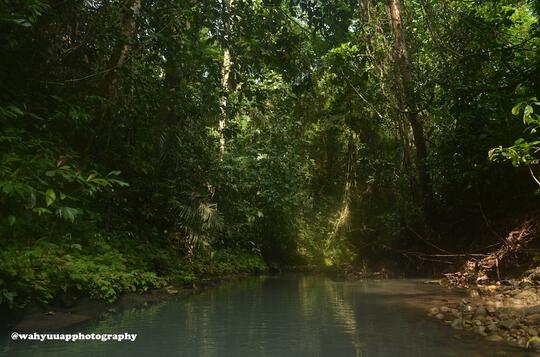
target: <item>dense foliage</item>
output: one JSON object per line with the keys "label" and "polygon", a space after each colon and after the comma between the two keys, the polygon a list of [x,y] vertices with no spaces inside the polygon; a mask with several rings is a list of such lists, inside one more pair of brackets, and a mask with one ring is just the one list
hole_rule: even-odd
{"label": "dense foliage", "polygon": [[67,1],[0,1],[0,247],[0,304],[17,307],[50,302],[63,296],[88,296],[113,301],[120,294],[210,276],[265,269],[261,256],[270,266],[351,264],[371,268],[413,258],[406,252],[465,249],[489,221],[535,208],[538,177],[540,45],[539,2],[532,0],[447,1],[423,0],[239,1],[102,0],[77,2]]}

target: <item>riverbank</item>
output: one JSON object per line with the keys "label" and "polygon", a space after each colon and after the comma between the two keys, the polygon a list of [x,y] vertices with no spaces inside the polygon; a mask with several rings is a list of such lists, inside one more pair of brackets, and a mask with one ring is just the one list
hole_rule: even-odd
{"label": "riverbank", "polygon": [[240,276],[265,272],[269,268],[257,252],[221,248],[213,252],[200,251],[188,257],[180,251],[159,249],[149,244],[134,246],[122,250],[114,240],[97,237],[92,241],[63,241],[51,242],[39,241],[29,247],[20,243],[11,245],[0,253],[0,330],[18,330],[53,329],[84,322],[113,310],[158,302],[180,295],[193,293],[208,286]]}
{"label": "riverbank", "polygon": [[491,357],[495,355],[516,356],[520,351],[513,347],[491,342],[482,343],[476,335],[463,331],[455,332],[425,316],[425,307],[433,300],[461,299],[463,291],[425,284],[416,279],[361,280],[357,281],[336,280],[324,274],[285,273],[238,279],[185,297],[151,305],[141,309],[127,309],[84,324],[63,329],[64,333],[110,333],[125,331],[139,334],[134,343],[50,343],[11,341],[7,335],[0,343],[0,356],[3,349],[9,356],[28,356],[32,349],[39,351],[40,356],[74,356],[89,357],[98,355],[125,356],[174,355],[179,353],[188,356],[308,356],[312,355],[331,356],[352,356],[357,355],[447,357],[464,356]]}
{"label": "riverbank", "polygon": [[79,299],[72,307],[50,306],[43,306],[37,311],[31,311],[21,312],[1,326],[2,330],[22,332],[32,332],[36,331],[45,332],[53,331],[73,326],[97,319],[106,315],[119,312],[133,308],[138,308],[196,294],[223,283],[238,280],[258,273],[247,273],[243,272],[213,278],[199,279],[188,285],[170,285],[166,287],[152,290],[142,293],[125,293],[112,303],[86,298]]}
{"label": "riverbank", "polygon": [[[457,330],[469,330],[490,341],[505,343],[527,349],[540,351],[540,285],[528,283],[518,280],[504,280],[494,284],[478,285],[463,289],[467,296],[459,301],[442,302],[428,308],[428,315]],[[444,281],[440,282],[444,286]]]}
{"label": "riverbank", "polygon": [[536,214],[508,233],[505,239],[501,239],[498,249],[487,254],[482,254],[468,259],[457,272],[443,274],[445,278],[435,282],[445,286],[463,289],[467,296],[460,301],[432,306],[429,309],[429,315],[449,325],[456,330],[470,330],[490,341],[505,342],[514,346],[540,351],[540,269],[536,255],[540,233],[540,221]]}

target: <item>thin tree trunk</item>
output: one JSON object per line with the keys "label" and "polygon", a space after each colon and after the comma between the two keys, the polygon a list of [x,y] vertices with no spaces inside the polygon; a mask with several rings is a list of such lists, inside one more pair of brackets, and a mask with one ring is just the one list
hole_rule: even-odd
{"label": "thin tree trunk", "polygon": [[427,166],[427,158],[428,154],[423,126],[418,114],[418,108],[413,83],[411,65],[407,51],[404,31],[401,17],[400,0],[389,0],[387,7],[390,19],[393,39],[394,59],[399,70],[399,77],[397,81],[401,84],[402,96],[404,100],[404,114],[411,127],[413,139],[416,150],[416,165],[418,177],[420,194],[422,202],[425,217],[428,224],[431,223],[432,215],[432,187]]}
{"label": "thin tree trunk", "polygon": [[229,89],[229,80],[232,64],[232,59],[230,51],[230,38],[232,31],[232,22],[230,16],[231,11],[234,4],[234,0],[224,0],[224,18],[223,59],[221,71],[221,84],[222,94],[219,101],[220,115],[218,126],[220,138],[219,143],[220,154],[223,156],[226,146],[225,132],[226,126],[227,112]]}

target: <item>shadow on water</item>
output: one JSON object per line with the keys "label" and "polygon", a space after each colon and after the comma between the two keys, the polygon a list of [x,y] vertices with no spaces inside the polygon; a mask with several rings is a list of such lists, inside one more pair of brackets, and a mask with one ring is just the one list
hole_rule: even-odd
{"label": "shadow on water", "polygon": [[256,277],[224,284],[196,295],[155,305],[142,309],[133,309],[110,315],[97,321],[65,330],[59,333],[138,333],[136,342],[35,342],[21,341],[11,342],[6,335],[0,342],[0,354],[12,356],[195,356],[333,356],[360,356],[364,357],[397,356],[527,356],[526,352],[495,343],[479,342],[478,337],[464,333],[457,335],[454,330],[426,317],[426,311],[432,301],[459,298],[459,293],[452,293],[411,280],[389,281],[339,282],[319,276],[284,275],[268,277]]}

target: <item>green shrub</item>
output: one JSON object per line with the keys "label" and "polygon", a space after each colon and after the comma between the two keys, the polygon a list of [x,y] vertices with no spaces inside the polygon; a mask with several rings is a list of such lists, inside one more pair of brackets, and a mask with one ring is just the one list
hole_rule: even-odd
{"label": "green shrub", "polygon": [[111,302],[117,299],[120,294],[127,292],[140,292],[164,286],[167,281],[153,272],[142,270],[128,263],[124,255],[96,236],[96,240],[93,244],[67,243],[51,243],[39,241],[29,246],[12,246],[7,248],[0,253],[0,304],[8,305],[13,308],[22,308],[31,304],[47,304],[62,293],[73,297],[88,296],[94,299]]}

